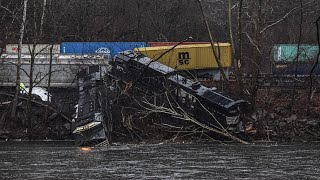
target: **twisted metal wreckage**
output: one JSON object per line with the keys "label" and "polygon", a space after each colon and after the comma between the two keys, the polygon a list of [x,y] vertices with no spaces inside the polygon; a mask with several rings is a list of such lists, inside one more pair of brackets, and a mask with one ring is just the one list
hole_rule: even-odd
{"label": "twisted metal wreckage", "polygon": [[[230,138],[236,141],[245,142],[230,134],[237,132],[243,132],[243,121],[241,117],[242,110],[246,105],[245,100],[236,100],[219,91],[215,88],[209,88],[202,85],[198,82],[188,78],[171,68],[145,56],[131,51],[124,51],[115,56],[108,66],[92,66],[84,69],[78,74],[79,90],[79,97],[77,111],[77,116],[73,120],[74,133],[79,144],[84,145],[101,143],[108,143],[110,141],[112,132],[114,115],[113,106],[118,103],[124,103],[128,105],[135,103],[139,108],[131,109],[132,114],[141,113],[140,109],[144,110],[145,115],[153,113],[163,113],[168,115],[173,118],[189,121],[194,123],[208,130]],[[130,102],[121,102],[120,97],[126,95],[130,98]]]}

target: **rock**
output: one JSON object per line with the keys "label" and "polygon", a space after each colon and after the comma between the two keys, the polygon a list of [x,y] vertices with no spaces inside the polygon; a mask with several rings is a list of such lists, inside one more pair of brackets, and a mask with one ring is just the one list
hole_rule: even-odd
{"label": "rock", "polygon": [[286,126],[287,124],[286,123],[282,121],[282,122],[279,123],[279,126],[282,127]]}
{"label": "rock", "polygon": [[289,115],[290,113],[291,112],[287,109],[281,109],[279,113],[282,115]]}
{"label": "rock", "polygon": [[318,125],[318,121],[316,120],[311,120],[307,122],[307,125],[314,126]]}
{"label": "rock", "polygon": [[276,117],[276,114],[274,113],[270,113],[269,116],[272,120],[273,119]]}
{"label": "rock", "polygon": [[5,130],[0,130],[0,135],[7,134],[9,134],[9,131]]}
{"label": "rock", "polygon": [[0,135],[0,139],[2,139],[6,141],[9,139],[8,135]]}
{"label": "rock", "polygon": [[252,118],[256,121],[265,117],[268,113],[265,109],[258,109],[251,115],[251,119]]}
{"label": "rock", "polygon": [[272,131],[275,130],[275,127],[272,125],[267,128]]}
{"label": "rock", "polygon": [[299,119],[299,122],[306,123],[307,121],[307,119],[305,118],[301,119]]}
{"label": "rock", "polygon": [[297,115],[293,114],[289,117],[287,118],[285,118],[285,120],[287,123],[291,123],[297,119]]}
{"label": "rock", "polygon": [[278,135],[275,131],[271,131],[271,135],[274,136],[278,136]]}
{"label": "rock", "polygon": [[251,118],[255,121],[257,121],[257,117],[256,113],[253,113],[251,116]]}
{"label": "rock", "polygon": [[279,113],[281,111],[281,107],[276,107],[275,110],[276,113]]}
{"label": "rock", "polygon": [[72,129],[71,128],[71,124],[70,123],[66,123],[65,125],[64,123],[64,127],[68,130]]}
{"label": "rock", "polygon": [[259,118],[262,118],[266,116],[268,112],[264,109],[258,109],[257,111]]}

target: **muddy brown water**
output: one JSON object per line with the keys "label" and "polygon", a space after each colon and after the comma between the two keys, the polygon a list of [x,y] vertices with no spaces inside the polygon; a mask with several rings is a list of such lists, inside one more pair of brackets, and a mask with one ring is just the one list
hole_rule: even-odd
{"label": "muddy brown water", "polygon": [[122,145],[88,151],[82,151],[71,143],[61,142],[0,142],[0,179],[110,179],[261,179],[320,179],[320,143],[288,144],[261,144],[257,145],[223,144],[175,144],[129,145]]}

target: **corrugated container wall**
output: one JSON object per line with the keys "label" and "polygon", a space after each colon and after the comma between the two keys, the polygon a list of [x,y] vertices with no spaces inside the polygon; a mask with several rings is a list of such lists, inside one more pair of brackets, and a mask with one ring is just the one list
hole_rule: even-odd
{"label": "corrugated container wall", "polygon": [[[180,70],[205,69],[214,69],[218,67],[216,60],[214,56],[211,48],[211,44],[197,44],[195,45],[180,45],[175,48],[169,52],[159,59],[159,62],[173,68]],[[232,51],[230,43],[219,43],[220,55],[220,59],[223,67],[228,68],[232,66]],[[136,48],[135,51],[139,51],[143,54],[153,59],[157,59],[159,56],[172,47],[173,46],[162,46],[158,47]],[[215,47],[216,52],[219,52],[217,43]]]}
{"label": "corrugated container wall", "polygon": [[98,53],[99,49],[106,49],[110,50],[111,55],[113,56],[117,54],[119,52],[127,50],[133,50],[134,48],[145,47],[146,47],[146,43],[144,42],[65,42],[61,43],[61,53],[66,54],[94,54]]}
{"label": "corrugated container wall", "polygon": [[[149,47],[165,46],[173,46],[179,43],[180,42],[149,42],[147,43]],[[210,42],[184,42],[180,45],[186,45],[201,44],[210,44]]]}
{"label": "corrugated container wall", "polygon": [[[50,54],[50,49],[52,45],[48,44],[36,44],[35,51],[36,54]],[[18,52],[18,44],[7,44],[6,47],[6,53],[9,54],[17,54]],[[31,50],[32,52],[33,44],[22,44],[21,51],[22,54],[30,54]],[[60,45],[58,44],[54,44],[53,47],[53,54],[56,54],[60,53]]]}
{"label": "corrugated container wall", "polygon": [[[273,58],[275,63],[293,63],[296,59],[298,52],[298,44],[278,44],[273,47]],[[313,62],[316,60],[318,51],[318,45],[301,44],[299,48],[299,57],[298,62],[303,63],[308,63]]]}

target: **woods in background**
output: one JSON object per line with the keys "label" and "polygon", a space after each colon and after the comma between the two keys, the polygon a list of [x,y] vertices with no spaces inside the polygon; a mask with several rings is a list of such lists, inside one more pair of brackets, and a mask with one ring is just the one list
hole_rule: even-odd
{"label": "woods in background", "polygon": [[[45,0],[41,1],[28,0],[27,18],[23,43],[57,43],[71,41],[83,42],[94,41],[168,41],[180,41],[192,35],[194,41],[208,41],[209,37],[203,22],[198,0],[185,1],[181,0],[170,1],[166,0],[162,1],[134,0],[130,1],[124,0],[115,1],[109,0],[80,1],[70,0]],[[282,43],[298,43],[300,27],[300,10],[303,10],[302,33],[301,43],[316,44],[316,29],[314,23],[319,14],[320,2],[315,0],[296,0],[290,1],[268,0],[251,1],[243,0],[230,0],[230,6],[227,1],[217,0],[211,1],[207,0],[202,2],[207,19],[215,41],[224,42],[232,42],[235,49],[235,57],[240,58],[243,67],[261,66],[261,70],[266,72],[270,71],[270,56],[272,45]],[[2,26],[0,30],[0,47],[5,47],[5,44],[18,43],[23,10],[23,0],[14,1],[0,0],[0,22]],[[232,27],[233,40],[230,39],[229,23]]]}

